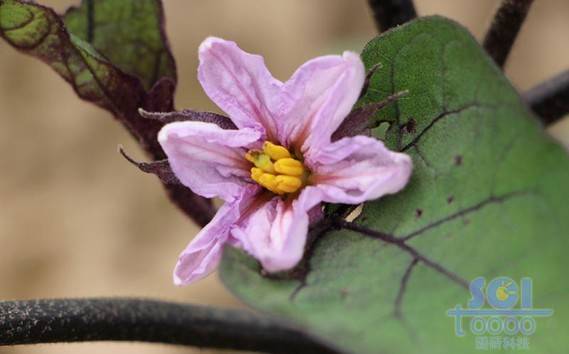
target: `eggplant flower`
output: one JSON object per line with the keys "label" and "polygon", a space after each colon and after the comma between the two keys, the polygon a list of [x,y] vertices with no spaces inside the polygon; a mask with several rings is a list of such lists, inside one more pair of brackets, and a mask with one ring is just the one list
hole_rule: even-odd
{"label": "eggplant flower", "polygon": [[303,256],[311,216],[321,212],[321,202],[356,204],[400,191],[408,182],[412,168],[411,159],[405,154],[389,151],[382,142],[367,136],[346,137],[333,142],[331,137],[355,104],[365,81],[365,69],[359,56],[353,52],[315,58],[305,63],[284,83],[272,77],[261,56],[246,53],[233,42],[211,37],[200,44],[198,78],[206,93],[230,118],[238,129],[224,129],[212,123],[189,121],[169,123],[162,128],[158,137],[174,173],[183,184],[202,197],[223,199],[224,203],[209,224],[205,226],[181,254],[174,271],[175,285],[185,285],[205,277],[217,267],[225,244],[241,248],[258,260],[266,272],[286,271],[296,266]]}

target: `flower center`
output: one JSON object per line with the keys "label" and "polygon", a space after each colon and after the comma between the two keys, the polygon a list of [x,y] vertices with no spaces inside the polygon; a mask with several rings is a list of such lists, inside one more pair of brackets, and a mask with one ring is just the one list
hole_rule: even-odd
{"label": "flower center", "polygon": [[308,177],[308,171],[300,160],[295,159],[285,147],[266,141],[263,145],[263,151],[251,150],[246,153],[245,158],[255,165],[251,169],[251,178],[261,186],[276,194],[281,195],[288,193],[295,193],[305,185]]}

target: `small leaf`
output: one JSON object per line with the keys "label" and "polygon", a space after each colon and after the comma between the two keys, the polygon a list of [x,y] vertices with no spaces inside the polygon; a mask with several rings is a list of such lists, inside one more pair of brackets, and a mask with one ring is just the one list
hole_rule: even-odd
{"label": "small leaf", "polygon": [[367,68],[382,64],[371,79],[368,91],[360,105],[378,103],[394,93],[408,89],[409,94],[376,114],[369,123],[390,122],[385,138],[392,149],[404,151],[414,159],[414,170],[411,182],[402,193],[365,204],[362,213],[353,224],[340,222],[341,230],[330,229],[314,243],[305,275],[296,279],[272,279],[262,276],[257,263],[239,251],[228,249],[222,261],[221,274],[223,281],[236,295],[255,308],[293,320],[321,338],[336,344],[346,352],[371,353],[477,353],[474,336],[468,332],[470,318],[462,320],[467,336],[455,337],[454,320],[445,313],[460,303],[464,308],[469,300],[468,281],[483,275],[488,281],[497,276],[508,276],[519,282],[521,277],[533,278],[533,307],[551,308],[556,312],[550,318],[536,318],[537,330],[529,339],[530,353],[562,353],[566,351],[565,337],[569,329],[569,282],[564,273],[569,266],[567,231],[569,227],[569,159],[566,152],[547,136],[510,84],[469,33],[453,22],[436,16],[417,20],[389,31],[368,43],[362,55]]}
{"label": "small leaf", "polygon": [[83,0],[80,6],[71,8],[64,14],[64,21],[68,30],[76,36],[89,43],[100,53],[106,57],[116,66],[126,73],[139,78],[148,91],[160,78],[166,77],[176,82],[176,70],[174,60],[168,46],[163,27],[163,9],[160,1],[152,0],[123,1],[109,0]]}
{"label": "small leaf", "polygon": [[[84,0],[79,8],[69,10],[64,18],[71,31],[52,9],[34,3],[21,0],[0,0],[0,36],[14,47],[45,62],[67,81],[81,98],[96,104],[112,113],[138,141],[153,160],[163,160],[165,155],[157,140],[157,133],[165,123],[158,120],[144,119],[139,114],[140,108],[150,111],[167,112],[172,111],[176,84],[176,71],[163,29],[163,14],[160,0]],[[166,188],[173,201],[187,214],[201,225],[206,225],[213,215],[213,208],[210,201],[196,195],[184,186],[176,184],[166,184]]]}
{"label": "small leaf", "polygon": [[92,102],[113,113],[151,152],[155,158],[163,158],[163,153],[155,138],[157,132],[161,126],[159,122],[141,119],[137,108],[150,106],[154,109],[171,110],[172,98],[165,97],[161,103],[151,99],[156,96],[158,90],[163,91],[165,87],[173,94],[173,86],[160,81],[152,92],[147,93],[139,79],[126,73],[118,68],[81,37],[69,32],[60,18],[53,10],[36,4],[15,0],[0,0],[0,35],[13,46],[44,61],[70,83],[81,98]]}

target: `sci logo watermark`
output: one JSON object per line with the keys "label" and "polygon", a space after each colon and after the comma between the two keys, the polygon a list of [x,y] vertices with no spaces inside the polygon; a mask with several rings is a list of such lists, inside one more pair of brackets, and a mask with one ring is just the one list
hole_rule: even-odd
{"label": "sci logo watermark", "polygon": [[493,349],[529,349],[529,341],[528,337],[535,333],[537,326],[536,317],[548,317],[553,315],[553,309],[538,309],[533,307],[532,279],[528,277],[520,279],[519,285],[511,278],[503,276],[492,279],[487,285],[485,277],[479,277],[471,281],[469,288],[471,297],[465,309],[459,303],[455,308],[447,310],[447,315],[454,318],[454,326],[455,334],[460,337],[465,336],[465,328],[476,337],[475,348],[484,350]]}

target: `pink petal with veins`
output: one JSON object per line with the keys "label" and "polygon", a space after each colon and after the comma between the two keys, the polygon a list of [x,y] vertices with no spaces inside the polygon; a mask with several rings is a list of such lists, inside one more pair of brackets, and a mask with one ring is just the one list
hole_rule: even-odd
{"label": "pink petal with veins", "polygon": [[166,124],[159,133],[158,139],[167,156],[173,171],[180,181],[194,192],[206,198],[218,197],[226,201],[231,201],[237,197],[243,187],[247,184],[246,179],[249,175],[250,164],[244,158],[247,149],[258,141],[261,135],[259,131],[249,128],[237,130],[227,130],[211,123],[185,121]]}

